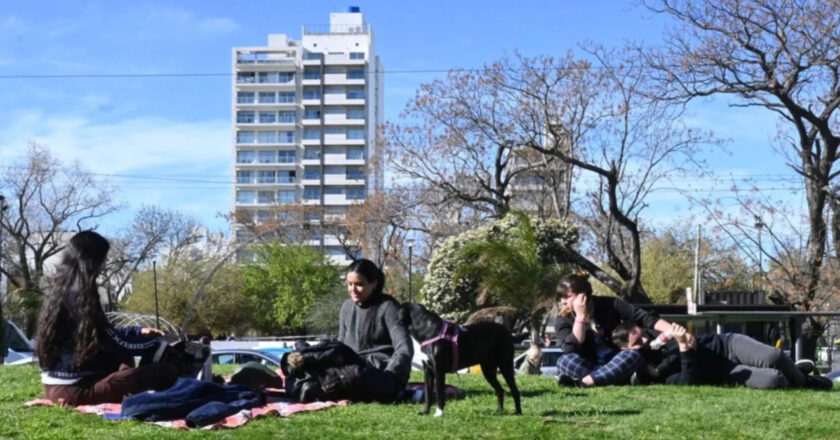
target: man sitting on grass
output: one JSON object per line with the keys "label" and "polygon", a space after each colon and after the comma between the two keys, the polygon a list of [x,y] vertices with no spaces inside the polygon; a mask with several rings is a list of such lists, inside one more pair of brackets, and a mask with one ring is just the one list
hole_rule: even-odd
{"label": "man sitting on grass", "polygon": [[732,333],[703,335],[696,339],[681,326],[674,324],[671,331],[674,339],[668,342],[661,351],[651,349],[640,327],[630,322],[618,325],[612,333],[613,342],[623,350],[639,350],[648,365],[641,371],[652,381],[673,384],[743,385],[753,388],[766,389],[801,387],[828,390],[833,386],[832,380],[816,375],[809,375],[814,370],[812,361],[795,363],[781,351],[742,334]]}

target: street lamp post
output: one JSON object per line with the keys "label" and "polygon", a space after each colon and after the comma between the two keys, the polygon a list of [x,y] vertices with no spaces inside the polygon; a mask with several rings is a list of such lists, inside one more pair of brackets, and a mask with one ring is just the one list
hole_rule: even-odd
{"label": "street lamp post", "polygon": [[758,250],[759,252],[758,258],[759,276],[759,287],[763,282],[763,259],[762,236],[761,231],[765,225],[761,220],[760,216],[756,215],[754,217],[755,222],[754,225],[757,231]]}
{"label": "street lamp post", "polygon": [[[2,268],[3,258],[3,224],[5,211],[9,208],[8,207],[5,202],[5,196],[0,195],[0,268]],[[0,294],[5,295],[5,291],[2,290],[2,271],[0,271]],[[2,295],[0,295],[0,300],[4,299]]]}
{"label": "street lamp post", "polygon": [[414,239],[408,238],[406,242],[408,246],[408,296],[409,302],[413,302],[412,283],[412,257],[413,251]]}

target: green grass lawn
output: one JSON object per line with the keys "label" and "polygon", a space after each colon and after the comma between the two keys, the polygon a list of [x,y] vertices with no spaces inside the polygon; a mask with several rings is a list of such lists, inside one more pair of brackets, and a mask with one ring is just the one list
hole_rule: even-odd
{"label": "green grass lawn", "polygon": [[[183,431],[135,422],[102,420],[98,417],[52,407],[23,408],[22,403],[42,395],[38,371],[30,366],[0,367],[0,438],[93,439],[167,439],[218,438],[334,440],[351,438],[366,439],[474,439],[542,438],[556,440],[572,438],[600,438],[633,439],[637,438],[698,439],[748,438],[765,439],[840,439],[840,391],[820,392],[806,390],[762,391],[743,388],[681,387],[612,387],[597,389],[561,389],[548,377],[518,377],[523,397],[523,416],[512,416],[512,400],[507,399],[505,415],[495,415],[495,397],[482,377],[474,375],[450,376],[449,383],[467,390],[467,398],[450,402],[443,418],[416,415],[421,406],[410,404],[392,405],[358,404],[298,415],[285,419],[267,418],[252,421],[240,429],[215,431]],[[422,380],[419,374],[411,379]]]}

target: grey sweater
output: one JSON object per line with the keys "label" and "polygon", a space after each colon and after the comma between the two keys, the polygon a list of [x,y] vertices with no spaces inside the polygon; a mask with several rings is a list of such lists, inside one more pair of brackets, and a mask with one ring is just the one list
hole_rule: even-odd
{"label": "grey sweater", "polygon": [[[393,373],[405,383],[408,379],[411,369],[411,362],[413,355],[413,344],[405,326],[399,324],[399,303],[390,296],[383,294],[371,296],[365,304],[358,305],[349,299],[345,300],[340,310],[338,339],[361,355],[373,367]],[[365,320],[369,313],[374,313],[373,320],[372,338],[364,342]]]}

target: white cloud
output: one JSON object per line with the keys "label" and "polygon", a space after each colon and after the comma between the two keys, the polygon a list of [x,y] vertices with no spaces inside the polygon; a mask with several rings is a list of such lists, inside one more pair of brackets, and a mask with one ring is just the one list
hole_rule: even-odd
{"label": "white cloud", "polygon": [[11,15],[0,21],[0,30],[11,33],[21,33],[27,30],[27,26],[23,19],[15,15]]}
{"label": "white cloud", "polygon": [[61,160],[78,160],[92,171],[104,173],[123,173],[142,168],[167,167],[178,165],[191,166],[196,163],[210,163],[229,160],[231,155],[230,138],[230,122],[224,119],[192,122],[173,121],[155,117],[142,117],[107,123],[98,123],[81,117],[65,116],[50,116],[39,110],[14,111],[9,125],[0,129],[0,147],[4,153],[21,147],[31,140],[46,144]]}
{"label": "white cloud", "polygon": [[[45,145],[63,162],[77,161],[89,171],[113,176],[109,179],[119,187],[118,199],[125,201],[131,211],[146,203],[178,210],[194,216],[213,229],[226,229],[225,222],[215,216],[220,212],[228,212],[231,207],[231,166],[232,154],[230,121],[221,119],[201,121],[176,121],[153,117],[141,117],[106,123],[100,123],[83,117],[65,116],[52,116],[42,111],[33,109],[11,112],[6,126],[0,126],[0,162],[7,163],[24,153],[28,141],[36,141]],[[126,214],[110,219],[115,223],[124,223],[127,219]],[[128,178],[114,175],[130,175],[135,177]]]}

